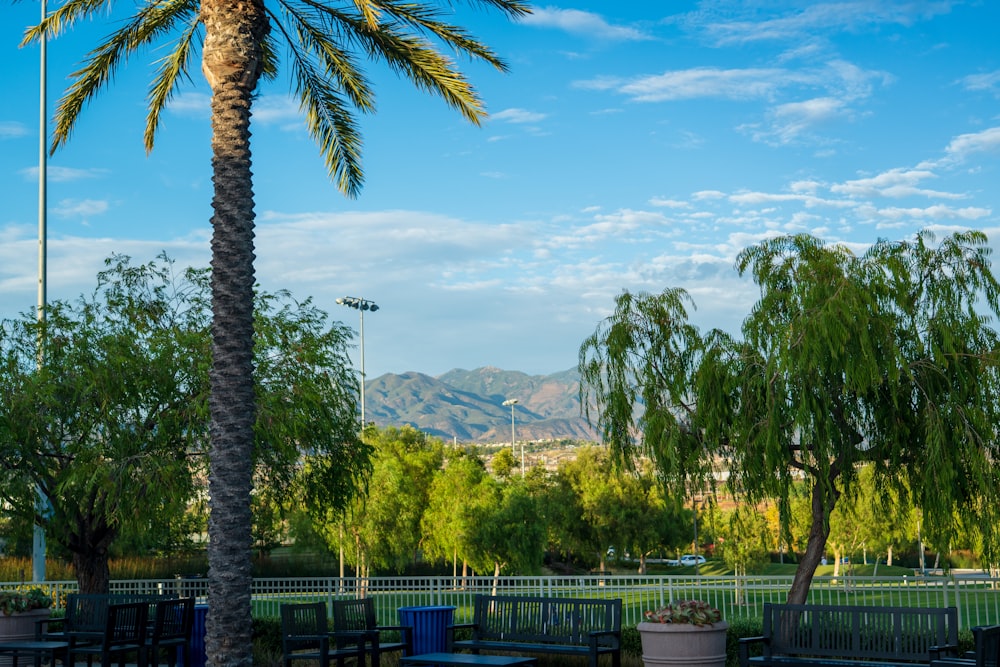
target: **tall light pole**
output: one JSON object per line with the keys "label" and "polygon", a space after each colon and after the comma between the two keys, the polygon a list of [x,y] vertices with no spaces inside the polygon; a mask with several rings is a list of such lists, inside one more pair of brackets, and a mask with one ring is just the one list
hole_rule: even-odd
{"label": "tall light pole", "polygon": [[380,307],[370,300],[357,297],[346,296],[336,299],[337,304],[353,308],[359,310],[360,320],[359,336],[360,340],[360,363],[361,377],[360,388],[361,410],[361,427],[363,432],[366,424],[365,419],[365,382],[366,378],[365,371],[364,334],[364,311],[376,312]]}
{"label": "tall light pole", "polygon": [[[508,399],[501,404],[504,406],[510,406],[511,410],[511,438],[512,454],[514,454],[516,450],[515,445],[515,427],[514,406],[519,403],[518,399]],[[521,466],[522,478],[525,473],[524,448],[523,443],[522,442],[521,453]]]}
{"label": "tall light pole", "polygon": [[[40,38],[39,147],[38,186],[38,264],[37,319],[40,324],[44,324],[46,318],[47,300],[47,55],[47,36],[43,33]],[[33,528],[32,567],[32,580],[36,582],[44,581],[46,577],[46,539],[44,526],[36,521]],[[41,486],[36,486],[36,511],[43,515],[47,512],[48,503]],[[40,327],[37,345],[37,363],[40,368],[44,362],[44,333]],[[46,0],[41,0],[41,21],[45,20],[47,13]]]}

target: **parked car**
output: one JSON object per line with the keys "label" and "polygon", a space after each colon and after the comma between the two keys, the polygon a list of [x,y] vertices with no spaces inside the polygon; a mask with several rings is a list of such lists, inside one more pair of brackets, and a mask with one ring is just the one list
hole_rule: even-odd
{"label": "parked car", "polygon": [[682,556],[680,560],[680,564],[684,566],[692,566],[698,564],[704,564],[706,560],[703,556],[687,554]]}

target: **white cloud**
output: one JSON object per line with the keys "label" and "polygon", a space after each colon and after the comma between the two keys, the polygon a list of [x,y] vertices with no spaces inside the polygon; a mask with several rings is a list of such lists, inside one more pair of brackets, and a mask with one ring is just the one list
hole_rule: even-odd
{"label": "white cloud", "polygon": [[[47,178],[48,182],[71,182],[95,178],[101,178],[108,174],[108,170],[96,168],[81,169],[48,165],[46,169]],[[33,180],[37,181],[39,171],[38,167],[30,167],[20,171],[26,180]]]}
{"label": "white cloud", "polygon": [[170,100],[167,108],[172,112],[184,115],[203,117],[208,117],[211,112],[211,98],[209,94],[190,92],[185,92],[177,95]]}
{"label": "white cloud", "polygon": [[701,200],[722,199],[726,197],[726,193],[716,190],[702,190],[692,194],[692,198],[696,200]]}
{"label": "white cloud", "polygon": [[750,125],[743,127],[751,130],[751,134],[755,140],[781,144],[791,143],[809,134],[817,126],[842,117],[850,117],[850,112],[846,107],[844,100],[831,97],[822,97],[799,102],[788,103],[775,106],[768,114],[769,125],[763,130],[760,126]]}
{"label": "white cloud", "polygon": [[1000,70],[991,72],[971,75],[962,78],[959,83],[965,88],[970,91],[982,91],[991,93],[996,96],[1000,96]]}
{"label": "white cloud", "polygon": [[[253,104],[253,121],[265,124],[276,124],[291,120],[298,121],[302,118],[298,102],[288,96],[268,95],[256,99]],[[296,127],[301,127],[297,122]]]}
{"label": "white cloud", "polygon": [[926,220],[924,219],[937,220],[958,219],[972,221],[991,215],[991,210],[977,207],[969,207],[958,209],[942,205],[937,205],[924,208],[885,208],[878,211],[879,215],[892,220],[909,219]]}
{"label": "white cloud", "polygon": [[886,84],[892,78],[884,72],[876,70],[865,70],[843,60],[836,60],[814,69],[768,68],[737,68],[699,67],[630,78],[605,76],[574,82],[575,87],[594,90],[610,90],[628,97],[637,102],[656,102],[712,98],[718,98],[742,101],[759,99],[773,100],[783,93],[787,96],[800,96],[801,90],[820,90],[829,94],[783,104],[773,111],[777,116],[788,115],[825,118],[843,113],[846,103],[870,96],[875,83]]}
{"label": "white cloud", "polygon": [[921,182],[935,177],[934,173],[927,169],[913,169],[895,168],[869,178],[858,179],[832,185],[830,189],[835,193],[841,194],[854,198],[875,198],[880,197],[899,198],[913,196],[920,196],[953,199],[962,198],[964,195],[933,190],[917,187]]}
{"label": "white cloud", "polygon": [[87,217],[105,213],[109,208],[108,202],[103,200],[90,200],[92,199],[78,200],[67,199],[61,201],[51,209],[54,214],[63,217]]}
{"label": "white cloud", "polygon": [[678,200],[655,197],[649,200],[649,204],[653,206],[675,209],[689,208],[690,204],[687,202]]}
{"label": "white cloud", "polygon": [[757,206],[770,203],[800,203],[808,208],[819,207],[848,208],[856,206],[854,202],[842,200],[820,198],[812,195],[793,193],[744,192],[728,196],[729,200],[736,205],[745,206]]}
{"label": "white cloud", "polygon": [[547,115],[543,113],[530,111],[518,108],[510,108],[490,115],[491,119],[515,124],[536,123],[545,119]]}
{"label": "white cloud", "polygon": [[962,134],[952,140],[946,149],[947,156],[956,161],[964,161],[970,154],[982,152],[995,152],[1000,151],[1000,127],[995,127],[976,133]]}
{"label": "white cloud", "polygon": [[639,77],[629,80],[609,78],[598,78],[574,83],[576,87],[599,90],[614,90],[638,102],[658,102],[711,97],[742,100],[769,97],[788,81],[789,74],[786,70],[770,68],[750,69],[723,69],[711,67],[700,67],[686,70],[669,71],[662,74]]}
{"label": "white cloud", "polygon": [[942,1],[906,2],[866,1],[856,0],[841,2],[819,2],[800,9],[796,3],[789,3],[788,8],[780,7],[774,12],[785,12],[772,18],[757,19],[760,8],[756,3],[745,5],[745,19],[738,14],[743,6],[724,2],[725,15],[703,12],[690,14],[688,23],[697,30],[701,30],[719,45],[767,41],[788,41],[801,39],[812,34],[829,34],[837,32],[870,32],[884,24],[911,25],[918,20],[950,11],[951,3]]}
{"label": "white cloud", "polygon": [[22,137],[28,134],[27,128],[21,123],[10,121],[2,121],[0,124],[0,140]]}
{"label": "white cloud", "polygon": [[635,28],[613,25],[597,14],[580,10],[547,7],[534,9],[533,13],[522,18],[519,22],[533,27],[554,28],[570,33],[604,40],[623,41],[637,41],[651,39],[649,35]]}

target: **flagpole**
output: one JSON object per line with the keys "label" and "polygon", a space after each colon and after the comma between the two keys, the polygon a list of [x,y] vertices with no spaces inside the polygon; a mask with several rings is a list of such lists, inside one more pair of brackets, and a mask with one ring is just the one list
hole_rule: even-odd
{"label": "flagpole", "polygon": [[[46,317],[47,299],[47,141],[47,36],[43,33],[40,39],[39,151],[38,188],[38,294],[37,318],[40,324],[44,323]],[[36,582],[46,581],[46,537],[44,527],[36,519],[33,530],[32,569],[32,580]],[[48,503],[41,486],[36,486],[36,515],[43,514]],[[40,330],[37,353],[37,361],[40,369],[44,361],[44,341]],[[42,22],[47,17],[46,0],[40,0]]]}

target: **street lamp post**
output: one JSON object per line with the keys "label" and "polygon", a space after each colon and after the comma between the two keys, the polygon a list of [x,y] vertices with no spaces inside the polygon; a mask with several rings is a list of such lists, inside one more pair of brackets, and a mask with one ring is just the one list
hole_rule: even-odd
{"label": "street lamp post", "polygon": [[[40,38],[39,125],[38,205],[38,291],[37,319],[40,324],[44,324],[46,319],[47,299],[47,142],[48,117],[47,112],[47,36],[43,33]],[[33,526],[32,569],[32,580],[36,582],[46,581],[46,542],[45,527],[36,522]],[[41,515],[46,515],[49,506],[49,502],[41,487],[36,485],[36,508]],[[37,363],[39,368],[44,364],[44,330],[39,328]],[[47,0],[41,0],[40,4],[42,21],[47,17]]]}
{"label": "street lamp post", "polygon": [[[512,454],[514,454],[516,450],[515,443],[515,427],[514,406],[519,403],[518,399],[508,399],[501,404],[504,406],[511,406],[511,438]],[[521,466],[522,478],[525,473],[524,446],[522,442],[521,453]]]}
{"label": "street lamp post", "polygon": [[360,388],[361,410],[361,427],[363,432],[366,424],[365,419],[365,382],[366,378],[365,371],[364,334],[364,311],[376,312],[380,307],[370,300],[363,298],[348,296],[335,299],[337,304],[353,308],[359,311],[360,321],[359,331],[360,345],[360,365],[361,377]]}

